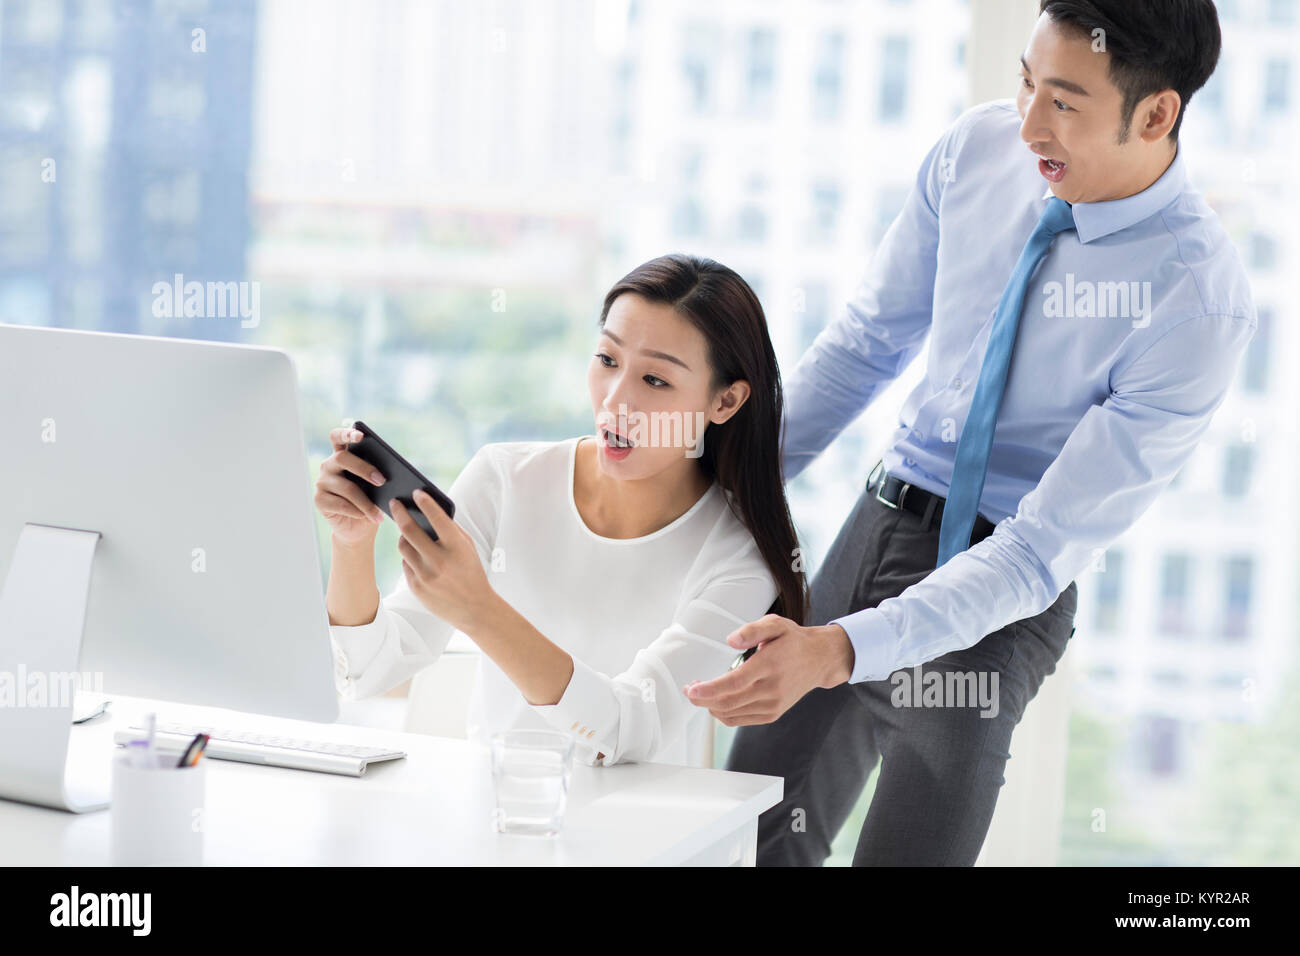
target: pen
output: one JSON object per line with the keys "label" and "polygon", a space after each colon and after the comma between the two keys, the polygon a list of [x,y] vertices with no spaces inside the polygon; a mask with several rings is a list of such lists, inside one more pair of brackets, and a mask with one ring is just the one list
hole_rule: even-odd
{"label": "pen", "polygon": [[197,763],[201,757],[209,739],[209,735],[202,733],[198,733],[189,744],[176,765],[177,768],[192,766]]}
{"label": "pen", "polygon": [[729,668],[729,671],[737,669],[739,667],[755,653],[757,649],[757,645],[747,649],[735,659]]}
{"label": "pen", "polygon": [[127,747],[127,760],[130,766],[137,769],[148,769],[150,765],[147,749],[147,741],[138,739],[129,741]]}
{"label": "pen", "polygon": [[148,756],[148,765],[152,768],[157,768],[161,766],[161,761],[158,755],[156,748],[155,736],[156,732],[156,713],[150,712],[147,717],[146,724],[147,731],[146,738],[146,749]]}

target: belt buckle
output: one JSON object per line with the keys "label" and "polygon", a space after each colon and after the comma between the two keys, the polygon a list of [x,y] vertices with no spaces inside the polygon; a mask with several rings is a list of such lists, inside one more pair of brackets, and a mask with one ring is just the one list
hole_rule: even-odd
{"label": "belt buckle", "polygon": [[908,483],[903,483],[901,492],[897,503],[892,502],[882,497],[881,493],[883,490],[885,476],[883,474],[875,494],[876,500],[890,508],[897,510],[901,509],[906,497],[907,492],[912,486]]}

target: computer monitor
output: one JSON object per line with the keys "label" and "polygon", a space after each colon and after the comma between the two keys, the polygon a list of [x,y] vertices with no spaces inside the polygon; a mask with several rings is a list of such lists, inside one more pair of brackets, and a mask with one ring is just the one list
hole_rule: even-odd
{"label": "computer monitor", "polygon": [[[0,484],[0,678],[8,669],[11,691],[24,670],[28,695],[36,690],[33,672],[63,664],[102,683],[103,691],[323,722],[338,716],[309,473],[300,422],[295,369],[282,350],[200,341],[0,324],[0,425],[5,435]],[[66,748],[70,715],[57,703],[18,700],[0,708],[0,796],[82,810],[75,795],[52,796],[48,750]],[[61,788],[64,754],[58,754]]]}

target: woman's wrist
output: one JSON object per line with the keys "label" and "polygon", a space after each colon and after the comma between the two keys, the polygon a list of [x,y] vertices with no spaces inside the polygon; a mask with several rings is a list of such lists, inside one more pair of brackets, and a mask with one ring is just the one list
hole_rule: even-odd
{"label": "woman's wrist", "polygon": [[504,633],[510,626],[513,617],[517,619],[520,615],[491,587],[476,606],[466,608],[463,625],[460,629],[469,637],[477,643],[482,636]]}
{"label": "woman's wrist", "polygon": [[349,555],[368,555],[373,557],[375,543],[377,539],[377,527],[374,533],[355,541],[341,538],[335,534],[331,534],[331,547],[334,552]]}

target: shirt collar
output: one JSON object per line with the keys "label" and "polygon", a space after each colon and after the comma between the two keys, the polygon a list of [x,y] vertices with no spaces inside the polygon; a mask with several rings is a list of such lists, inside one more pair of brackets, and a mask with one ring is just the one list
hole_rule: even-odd
{"label": "shirt collar", "polygon": [[[1116,200],[1072,204],[1072,211],[1079,240],[1084,243],[1112,234],[1147,219],[1171,203],[1183,190],[1186,178],[1180,147],[1176,147],[1175,157],[1162,175],[1146,189],[1136,194]],[[1053,195],[1049,185],[1042,198],[1047,199]]]}

